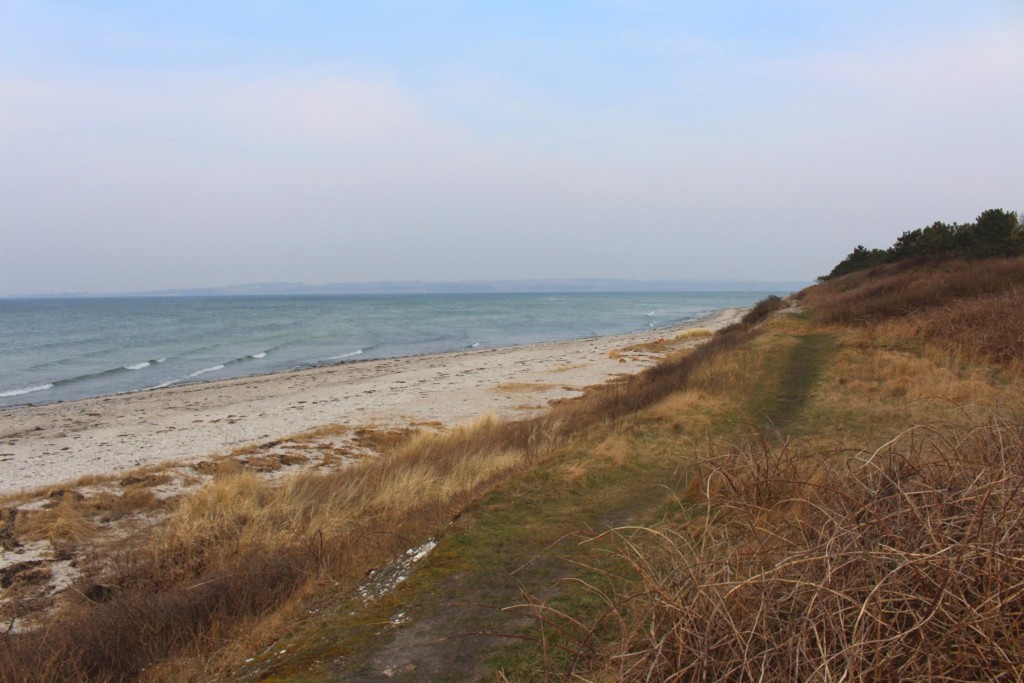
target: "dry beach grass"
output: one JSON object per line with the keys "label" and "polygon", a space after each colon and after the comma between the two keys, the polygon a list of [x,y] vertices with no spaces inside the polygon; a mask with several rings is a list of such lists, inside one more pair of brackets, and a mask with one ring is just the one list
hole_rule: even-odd
{"label": "dry beach grass", "polygon": [[[239,463],[265,455],[241,448],[230,465],[214,467],[208,485],[175,501],[164,522],[106,565],[96,586],[78,585],[83,595],[39,629],[5,636],[0,673],[7,680],[66,678],[180,680],[238,675],[238,663],[289,631],[302,646],[375,662],[373,651],[387,651],[374,675],[396,675],[386,640],[406,627],[380,610],[402,604],[396,596],[379,608],[350,601],[322,631],[307,607],[325,596],[356,595],[368,572],[442,534],[452,573],[433,567],[405,600],[497,580],[495,553],[512,553],[510,580],[527,582],[525,567],[546,564],[518,534],[551,533],[549,547],[564,541],[566,525],[579,524],[573,506],[591,508],[589,520],[630,521],[609,531],[573,531],[584,540],[569,581],[526,592],[523,604],[499,614],[533,614],[537,625],[513,627],[521,644],[489,665],[497,680],[1018,680],[1024,676],[1024,531],[1024,367],[1014,325],[1024,292],[1018,289],[1021,260],[900,267],[850,275],[804,293],[798,305],[770,298],[696,348],[657,338],[618,347],[622,354],[656,354],[656,363],[519,420],[491,416],[454,430],[378,430],[360,437],[382,451],[339,470],[322,467],[270,480]],[[34,536],[88,544],[92,529],[70,524],[88,502],[73,497],[56,500],[32,526]],[[252,676],[341,676],[341,669],[299,655]],[[330,425],[305,437],[308,447],[354,437],[358,430]],[[362,618],[376,635],[349,648],[338,642]],[[434,623],[421,603],[430,629],[457,622],[469,607],[445,606]],[[540,376],[498,390],[531,394]],[[413,649],[421,655],[445,640],[432,635]],[[159,506],[159,499],[139,492],[139,506]],[[473,554],[475,565],[459,564],[456,553]],[[661,462],[679,485],[666,482]]]}
{"label": "dry beach grass", "polygon": [[[361,460],[341,470],[312,471],[272,482],[254,473],[253,463],[262,463],[261,447],[243,447],[199,470],[211,480],[197,491],[186,491],[175,499],[166,520],[132,538],[94,549],[77,584],[78,599],[67,600],[52,618],[40,617],[36,629],[6,635],[0,662],[0,675],[6,680],[77,678],[107,680],[138,676],[164,659],[236,641],[323,581],[353,588],[366,571],[438,531],[485,490],[544,457],[551,445],[582,431],[596,421],[617,418],[665,395],[695,365],[696,359],[681,355],[666,367],[654,368],[557,406],[540,417],[513,422],[486,417],[469,426],[442,432],[351,430],[346,425],[325,425],[287,439],[299,445],[350,435],[371,441],[384,457]],[[95,531],[90,501],[73,495],[74,503],[24,515],[34,527],[60,520],[62,534],[84,544]],[[152,497],[126,489],[113,499],[157,505]],[[729,335],[721,345],[734,343]]]}
{"label": "dry beach grass", "polygon": [[[598,538],[610,542],[617,562],[618,589],[599,593],[606,607],[591,625],[573,631],[572,666],[558,665],[563,676],[597,680],[951,680],[1020,680],[1024,675],[1024,420],[1019,316],[1023,260],[860,272],[808,291],[802,299],[821,322],[801,335],[831,334],[839,343],[829,370],[813,384],[797,414],[770,420],[744,437],[710,441],[696,462],[677,514],[657,525],[616,529]],[[579,622],[570,614],[540,610],[539,619],[550,624]],[[719,361],[717,371],[743,386],[735,368]]]}

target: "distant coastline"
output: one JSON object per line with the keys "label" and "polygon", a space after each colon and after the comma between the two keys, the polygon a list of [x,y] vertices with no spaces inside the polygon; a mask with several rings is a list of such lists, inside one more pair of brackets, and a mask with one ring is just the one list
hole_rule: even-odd
{"label": "distant coastline", "polygon": [[718,280],[644,280],[580,278],[572,279],[471,280],[467,281],[387,281],[332,283],[319,285],[285,282],[244,284],[215,287],[171,289],[131,292],[66,292],[3,296],[3,299],[76,298],[151,297],[254,296],[393,294],[564,293],[706,292],[783,291],[795,291],[813,284],[809,281]]}

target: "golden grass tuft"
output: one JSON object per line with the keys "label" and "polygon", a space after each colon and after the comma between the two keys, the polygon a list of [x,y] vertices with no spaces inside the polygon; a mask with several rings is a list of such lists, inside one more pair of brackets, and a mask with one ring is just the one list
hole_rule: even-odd
{"label": "golden grass tuft", "polygon": [[19,538],[27,540],[46,540],[52,542],[64,541],[78,543],[95,538],[99,535],[99,528],[87,515],[84,507],[75,499],[68,497],[51,509],[19,514],[15,523],[15,532]]}
{"label": "golden grass tuft", "polygon": [[56,485],[49,485],[21,491],[0,495],[0,507],[14,507],[28,503],[38,499],[48,497],[55,491],[60,490],[71,491],[83,487],[104,485],[130,478],[144,479],[156,483],[163,483],[163,477],[167,477],[169,471],[186,466],[183,461],[171,460],[114,474],[95,474],[87,475]]}
{"label": "golden grass tuft", "polygon": [[95,514],[102,513],[106,519],[114,519],[156,508],[161,507],[163,504],[150,489],[143,485],[125,487],[120,495],[112,492],[104,491],[87,498],[80,503],[81,507]]}
{"label": "golden grass tuft", "polygon": [[617,465],[624,465],[632,458],[634,449],[629,440],[618,434],[614,434],[606,438],[601,444],[596,447],[594,453],[600,457],[609,459]]}
{"label": "golden grass tuft", "polygon": [[707,328],[691,328],[681,332],[674,337],[674,341],[685,341],[713,336],[714,332]]}
{"label": "golden grass tuft", "polygon": [[418,430],[409,428],[391,429],[357,428],[354,433],[354,442],[359,446],[380,453],[386,452],[397,448],[403,445],[418,434]]}
{"label": "golden grass tuft", "polygon": [[691,328],[677,334],[671,338],[661,337],[645,342],[634,344],[618,349],[614,349],[608,352],[608,358],[615,360],[621,360],[631,354],[641,353],[646,354],[660,354],[675,350],[680,342],[690,342],[694,340],[711,338],[715,333],[707,328]]}
{"label": "golden grass tuft", "polygon": [[647,414],[652,419],[671,424],[676,432],[691,437],[699,437],[711,429],[716,421],[721,419],[728,403],[719,395],[695,389],[689,389],[672,394],[651,408]]}
{"label": "golden grass tuft", "polygon": [[556,387],[557,385],[542,383],[509,382],[496,385],[492,390],[498,393],[519,393],[540,392],[549,390]]}
{"label": "golden grass tuft", "polygon": [[301,432],[292,436],[288,440],[299,442],[305,442],[314,441],[337,436],[343,436],[349,433],[351,429],[348,425],[337,423],[322,426]]}

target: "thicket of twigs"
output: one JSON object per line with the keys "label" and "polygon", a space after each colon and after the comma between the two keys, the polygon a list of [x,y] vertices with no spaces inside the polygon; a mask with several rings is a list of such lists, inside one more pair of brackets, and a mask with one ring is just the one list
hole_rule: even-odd
{"label": "thicket of twigs", "polygon": [[986,424],[943,431],[909,430],[881,451],[840,461],[757,440],[702,462],[690,488],[691,500],[706,510],[686,524],[620,532],[620,552],[642,587],[639,595],[614,612],[622,636],[603,660],[617,681],[716,680],[830,681],[835,680],[1018,680],[1024,673],[1024,424],[992,419]]}

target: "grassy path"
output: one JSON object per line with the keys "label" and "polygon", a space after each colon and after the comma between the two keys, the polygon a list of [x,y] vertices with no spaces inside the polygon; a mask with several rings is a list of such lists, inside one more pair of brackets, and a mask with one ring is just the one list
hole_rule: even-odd
{"label": "grassy path", "polygon": [[[555,636],[546,651],[533,640],[541,631],[526,610],[507,609],[528,597],[587,620],[604,606],[592,591],[582,589],[580,581],[600,582],[603,578],[590,567],[611,567],[606,545],[580,542],[595,532],[622,525],[650,524],[678,506],[676,495],[689,481],[686,465],[706,445],[680,433],[680,421],[662,411],[646,411],[573,439],[547,460],[483,498],[478,505],[455,521],[430,555],[394,590],[368,602],[358,597],[334,598],[326,591],[308,607],[315,617],[305,626],[274,645],[274,653],[257,659],[248,680],[439,681],[477,681],[499,668],[512,680],[534,680],[543,668],[556,671],[568,661],[557,645],[575,648],[574,636]],[[749,388],[757,403],[735,400],[713,420],[714,438],[728,438],[748,428],[750,414],[760,415],[778,429],[796,429],[800,414],[830,357],[835,342],[829,335],[810,333],[802,322],[781,335],[772,352],[759,354],[762,370]]]}
{"label": "grassy path", "polygon": [[[805,670],[794,668],[793,643],[810,643],[797,652],[821,653],[833,674],[849,676],[848,657],[837,658],[820,643],[858,642],[853,664],[898,673],[914,657],[919,676],[953,655],[971,661],[975,672],[1019,670],[1004,637],[1020,615],[1000,605],[999,622],[972,630],[969,647],[941,645],[958,630],[937,620],[963,625],[964,618],[939,609],[931,588],[915,603],[919,588],[898,586],[879,605],[898,605],[892,618],[872,600],[883,587],[873,576],[894,582],[899,568],[934,557],[936,576],[977,576],[974,564],[951,573],[948,548],[961,547],[963,529],[993,517],[964,506],[960,522],[949,526],[951,506],[962,498],[943,467],[963,456],[939,458],[935,483],[925,482],[903,510],[907,525],[881,548],[877,529],[862,522],[846,491],[862,491],[864,506],[883,505],[877,519],[896,520],[890,498],[869,469],[850,471],[843,463],[870,461],[910,425],[939,425],[927,438],[953,428],[981,434],[979,475],[967,474],[972,487],[991,462],[1005,462],[1003,439],[1021,437],[996,424],[997,438],[984,436],[995,418],[985,414],[982,430],[971,425],[971,406],[1020,406],[1019,392],[986,366],[974,367],[918,347],[915,336],[878,337],[861,329],[819,325],[815,314],[775,316],[764,328],[671,385],[681,390],[564,444],[556,454],[484,498],[453,524],[434,552],[397,590],[367,604],[352,599],[335,605],[278,647],[303,654],[264,665],[260,677],[282,680],[518,681],[559,680],[574,662],[558,648],[577,649],[593,624],[604,647],[574,673],[612,681],[621,672],[658,679],[680,670],[679,662],[708,662],[708,680],[739,671],[822,671],[815,661]],[[613,546],[579,542],[588,532],[631,523],[649,526],[663,518],[654,530],[678,532],[667,554],[658,555],[636,534],[637,571],[651,582],[633,581],[605,593],[617,600],[615,619],[597,619],[605,606],[597,590],[620,568]],[[697,511],[674,496],[690,483],[695,458],[711,467],[724,462],[713,490],[710,476],[693,479],[696,501],[706,482],[709,499],[727,511],[713,534],[707,534]],[[949,601],[976,619],[994,603],[966,580],[940,581],[940,592],[970,588]],[[925,447],[961,446],[955,431],[948,441],[904,439],[893,458],[931,457]],[[526,611],[506,607],[534,600],[571,617],[539,628]],[[877,644],[883,628],[911,634],[934,628],[933,637]],[[862,635],[848,630],[872,610],[879,626]],[[936,496],[934,520],[923,523],[919,496]],[[758,458],[783,452],[793,459],[770,471]],[[865,566],[864,548],[871,548],[876,567],[862,576],[845,568]],[[913,487],[924,468],[907,474],[883,472],[886,482],[905,478]],[[975,633],[989,639],[995,657],[977,650]],[[716,542],[706,557],[688,543]],[[950,528],[950,543],[934,530]],[[727,561],[736,569],[714,574]],[[694,590],[704,590],[706,601],[694,599]],[[750,552],[768,553],[752,564]],[[778,580],[762,567],[779,568]],[[713,573],[686,572],[700,565]]]}
{"label": "grassy path", "polygon": [[767,392],[762,399],[765,404],[765,414],[768,424],[783,432],[799,431],[799,418],[830,356],[834,353],[836,343],[832,335],[810,332],[799,336],[785,360],[779,384],[775,392]]}
{"label": "grassy path", "polygon": [[[616,448],[631,450],[626,463],[601,455],[603,436],[593,434],[567,447],[555,457],[483,499],[476,508],[456,520],[435,549],[398,588],[366,604],[357,597],[325,609],[314,623],[275,645],[275,649],[298,654],[261,661],[252,679],[373,681],[384,680],[477,680],[494,667],[487,659],[497,648],[522,641],[502,635],[518,634],[533,621],[522,612],[502,609],[521,602],[525,593],[544,600],[568,600],[567,608],[588,610],[587,597],[562,580],[581,574],[578,564],[597,561],[602,552],[597,544],[579,544],[588,530],[600,530],[658,516],[676,485],[678,459],[671,440],[666,441],[659,430],[637,425],[628,439],[616,439]],[[541,665],[532,646],[513,651],[505,665],[520,666]]]}

